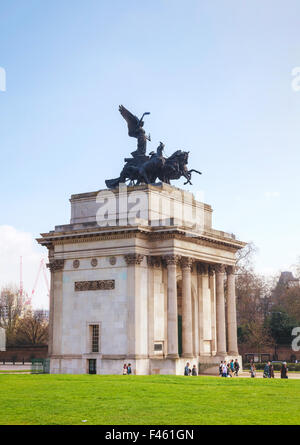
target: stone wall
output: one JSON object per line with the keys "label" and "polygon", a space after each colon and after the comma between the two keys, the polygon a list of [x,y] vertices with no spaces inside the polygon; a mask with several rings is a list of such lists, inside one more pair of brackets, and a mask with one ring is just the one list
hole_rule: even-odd
{"label": "stone wall", "polygon": [[18,362],[24,361],[29,362],[33,358],[47,358],[48,354],[48,345],[39,345],[37,346],[29,346],[7,347],[5,351],[0,351],[0,362],[4,361],[3,360],[11,362],[13,359]]}
{"label": "stone wall", "polygon": [[[277,360],[291,362],[291,356],[295,356],[299,363],[300,361],[300,351],[294,351],[291,349],[291,345],[277,345],[276,349],[277,355]],[[239,352],[242,357],[245,363],[246,354],[258,354],[257,349],[246,344],[239,344]],[[259,352],[259,354],[269,354],[270,360],[274,360],[275,351],[275,347],[263,347]]]}

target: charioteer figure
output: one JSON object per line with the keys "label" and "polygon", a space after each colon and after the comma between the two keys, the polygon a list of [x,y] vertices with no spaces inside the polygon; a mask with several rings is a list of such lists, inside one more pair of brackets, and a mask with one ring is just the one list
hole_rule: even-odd
{"label": "charioteer figure", "polygon": [[137,149],[131,153],[132,158],[125,158],[125,164],[118,178],[106,180],[105,183],[108,188],[116,188],[121,183],[125,183],[129,181],[129,185],[138,185],[142,183],[154,183],[157,179],[170,185],[170,180],[177,179],[183,177],[187,180],[184,184],[191,183],[192,172],[202,173],[194,169],[190,170],[187,168],[189,152],[180,150],[175,151],[168,159],[163,156],[164,145],[161,141],[156,152],[151,152],[149,157],[146,155],[147,141],[151,141],[150,135],[146,135],[144,128],[143,130],[144,123],[143,119],[145,115],[149,115],[149,112],[145,112],[140,119],[129,111],[123,105],[119,105],[119,110],[122,116],[126,120],[128,127],[128,135],[137,139]]}

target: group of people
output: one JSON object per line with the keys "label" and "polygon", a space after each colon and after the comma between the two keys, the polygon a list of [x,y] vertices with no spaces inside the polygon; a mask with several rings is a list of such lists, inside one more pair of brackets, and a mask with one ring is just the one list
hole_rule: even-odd
{"label": "group of people", "polygon": [[239,359],[233,359],[227,363],[225,359],[225,361],[221,361],[219,367],[219,375],[222,377],[229,377],[238,376],[238,374],[240,367],[238,360]]}
{"label": "group of people", "polygon": [[[239,371],[240,367],[238,359],[233,359],[227,363],[226,360],[220,362],[219,367],[219,375],[223,377],[229,377],[238,376]],[[263,377],[266,378],[274,378],[274,366],[269,360],[264,368]],[[197,369],[195,363],[191,369],[189,361],[187,362],[184,370],[184,376],[197,376],[198,374]],[[283,361],[280,373],[282,378],[288,378],[288,372],[287,363]],[[123,375],[128,375],[132,374],[131,362],[123,365]],[[256,377],[256,368],[253,360],[250,364],[250,374],[252,378]]]}
{"label": "group of people", "polygon": [[131,363],[128,363],[128,365],[126,364],[124,364],[123,369],[123,375],[128,375],[132,374]]}
{"label": "group of people", "polygon": [[191,367],[190,369],[190,364],[188,361],[184,369],[184,375],[187,376],[191,376],[189,375],[196,376],[198,375],[196,365],[193,365],[192,369]]}
{"label": "group of people", "polygon": [[[275,377],[274,372],[274,367],[273,365],[269,360],[265,366],[263,374],[263,378],[273,378]],[[288,372],[287,363],[283,361],[280,373],[281,377],[287,379],[288,377]],[[254,363],[251,363],[251,369],[250,367],[251,377],[255,377],[255,375],[252,375],[252,368],[254,368],[254,373],[255,371],[255,367]]]}

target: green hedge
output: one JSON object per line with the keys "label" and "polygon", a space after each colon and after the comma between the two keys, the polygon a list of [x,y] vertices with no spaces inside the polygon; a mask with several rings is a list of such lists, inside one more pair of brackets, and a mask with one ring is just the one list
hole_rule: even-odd
{"label": "green hedge", "polygon": [[[287,367],[289,371],[300,371],[300,363],[287,363]],[[263,370],[266,364],[267,363],[255,363],[255,366],[257,370]],[[280,363],[273,363],[274,369],[275,371],[279,371],[281,370],[282,364]],[[250,371],[250,363],[247,363],[243,365],[243,369],[247,370],[248,368]]]}

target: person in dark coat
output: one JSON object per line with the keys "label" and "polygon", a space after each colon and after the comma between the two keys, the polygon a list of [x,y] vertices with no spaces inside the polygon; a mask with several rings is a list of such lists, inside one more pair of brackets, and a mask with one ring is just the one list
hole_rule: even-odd
{"label": "person in dark coat", "polygon": [[235,375],[236,376],[238,376],[238,374],[240,367],[238,360],[239,359],[235,359],[234,365]]}
{"label": "person in dark coat", "polygon": [[192,372],[192,376],[197,376],[197,370],[196,365],[193,365]]}
{"label": "person in dark coat", "polygon": [[270,362],[268,362],[265,366],[263,376],[265,378],[270,378]]}
{"label": "person in dark coat", "polygon": [[219,365],[219,375],[222,376],[222,371],[223,361],[221,361]]}
{"label": "person in dark coat", "polygon": [[273,364],[270,364],[269,368],[270,378],[274,378],[275,377],[274,374],[274,368]]}
{"label": "person in dark coat", "polygon": [[287,372],[288,374],[288,370],[286,362],[283,362],[281,370],[281,378],[285,378],[287,379],[288,377]]}

